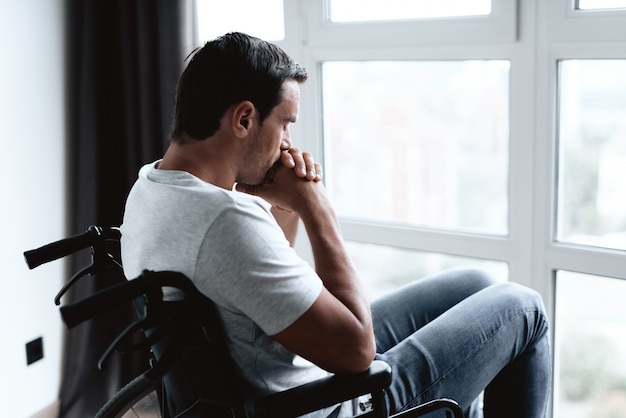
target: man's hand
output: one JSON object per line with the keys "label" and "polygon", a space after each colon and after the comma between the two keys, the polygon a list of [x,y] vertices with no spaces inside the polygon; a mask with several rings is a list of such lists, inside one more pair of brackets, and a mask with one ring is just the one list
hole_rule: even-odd
{"label": "man's hand", "polygon": [[303,199],[306,194],[315,193],[315,189],[323,189],[322,185],[312,188],[302,183],[319,183],[322,178],[322,169],[320,164],[315,161],[309,152],[304,152],[297,148],[282,151],[279,159],[268,172],[262,184],[254,185],[238,183],[235,190],[261,197],[279,210],[291,212],[292,211],[298,212],[297,207],[304,203]]}
{"label": "man's hand", "polygon": [[316,183],[321,181],[322,177],[321,165],[315,161],[309,152],[304,152],[297,148],[282,150],[279,159],[268,172],[263,183],[259,185],[237,184],[236,190],[261,197],[272,204],[272,214],[283,231],[291,246],[294,246],[298,234],[299,216],[293,210],[293,203],[288,199],[300,200],[298,197],[300,192],[298,189],[299,183]]}
{"label": "man's hand", "polygon": [[322,177],[322,169],[320,164],[314,161],[314,160],[310,152],[304,152],[297,148],[289,148],[291,149],[282,150],[280,160],[285,167],[292,168],[298,177],[313,181],[321,181]]}

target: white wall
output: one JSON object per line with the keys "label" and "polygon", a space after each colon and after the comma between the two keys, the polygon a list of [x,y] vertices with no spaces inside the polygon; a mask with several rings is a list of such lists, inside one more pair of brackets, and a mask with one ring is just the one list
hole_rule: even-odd
{"label": "white wall", "polygon": [[[63,0],[0,0],[0,182],[0,259],[2,266],[0,277],[0,415],[10,417],[28,417],[56,401],[58,397],[60,379],[61,347],[63,329],[58,310],[52,301],[63,280],[63,264],[58,262],[29,271],[23,260],[22,252],[65,236],[65,165]],[[44,358],[30,366],[26,365],[25,343],[43,336]]]}

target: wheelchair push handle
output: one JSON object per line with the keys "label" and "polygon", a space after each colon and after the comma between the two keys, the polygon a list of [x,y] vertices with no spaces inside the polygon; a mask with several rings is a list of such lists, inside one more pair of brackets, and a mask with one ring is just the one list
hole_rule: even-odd
{"label": "wheelchair push handle", "polygon": [[131,301],[145,294],[153,287],[140,277],[137,279],[120,283],[102,290],[82,300],[60,307],[62,317],[69,329],[81,323]]}
{"label": "wheelchair push handle", "polygon": [[140,297],[146,296],[153,305],[163,300],[163,288],[168,287],[182,291],[186,298],[203,298],[188,278],[181,273],[170,271],[162,271],[156,272],[145,269],[142,274],[133,280],[129,280],[102,290],[84,299],[61,307],[61,314],[66,325],[70,328]]}
{"label": "wheelchair push handle", "polygon": [[121,235],[119,229],[113,227],[105,229],[91,225],[85,232],[30,250],[24,252],[24,256],[29,269],[33,269],[41,265],[69,255],[86,248],[92,247],[101,241],[112,239],[119,239]]}

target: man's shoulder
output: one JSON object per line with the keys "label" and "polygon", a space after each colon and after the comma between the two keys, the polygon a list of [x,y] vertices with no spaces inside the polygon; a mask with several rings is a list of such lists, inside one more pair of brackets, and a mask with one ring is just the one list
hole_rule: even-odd
{"label": "man's shoulder", "polygon": [[186,201],[188,203],[198,200],[202,201],[209,200],[212,205],[218,205],[252,207],[256,208],[263,205],[260,200],[233,190],[228,190],[204,181],[185,171],[167,170],[160,170],[151,165],[142,167],[138,181],[140,189],[144,190],[146,194],[160,199],[167,198],[172,203],[177,204],[181,204]]}

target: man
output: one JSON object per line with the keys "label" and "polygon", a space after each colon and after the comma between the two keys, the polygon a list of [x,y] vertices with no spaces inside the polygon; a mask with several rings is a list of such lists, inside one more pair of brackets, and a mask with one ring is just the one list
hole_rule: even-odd
{"label": "man", "polygon": [[[343,244],[337,220],[321,181],[321,168],[308,153],[293,147],[288,128],[299,116],[299,84],[306,80],[307,73],[276,46],[240,33],[230,33],[206,44],[196,52],[179,80],[172,141],[162,160],[143,167],[127,201],[122,231],[122,257],[127,277],[135,277],[144,269],[180,271],[190,277],[201,291],[216,302],[229,347],[249,399],[286,389],[324,376],[329,372],[348,373],[366,370],[375,357],[391,365],[395,378],[387,394],[388,409],[394,413],[443,395],[457,400],[468,413],[476,413],[476,399],[485,389],[485,416],[531,418],[544,416],[551,382],[547,322],[540,297],[533,291],[511,283],[496,284],[477,271],[452,271],[418,281],[370,305],[359,285],[357,274]],[[292,247],[300,219],[307,230],[315,262],[314,269],[298,257]],[[320,412],[312,416],[352,416],[351,404],[347,403]]]}

